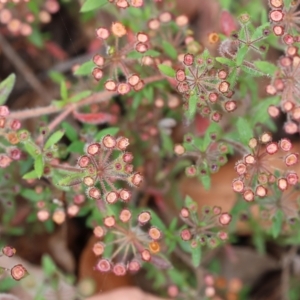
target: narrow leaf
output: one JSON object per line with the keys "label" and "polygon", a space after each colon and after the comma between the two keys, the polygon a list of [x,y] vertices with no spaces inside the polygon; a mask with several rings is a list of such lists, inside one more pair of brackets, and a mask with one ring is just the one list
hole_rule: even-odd
{"label": "narrow leaf", "polygon": [[100,112],[94,113],[80,113],[76,111],[74,111],[73,114],[74,118],[83,123],[89,124],[93,124],[97,125],[107,123],[112,124],[116,123],[117,119],[118,118],[114,115],[109,113]]}
{"label": "narrow leaf", "polygon": [[16,77],[15,74],[11,74],[4,80],[0,83],[0,105],[6,104],[5,103],[9,96],[15,84]]}
{"label": "narrow leaf", "polygon": [[236,124],[238,131],[240,140],[243,144],[248,145],[249,140],[253,137],[253,131],[247,120],[243,118],[239,117]]}
{"label": "narrow leaf", "polygon": [[35,170],[33,170],[29,172],[24,175],[23,176],[22,178],[26,180],[29,179],[34,179],[38,178],[38,176]]}
{"label": "narrow leaf", "polygon": [[283,213],[279,208],[276,213],[272,221],[273,221],[271,230],[273,238],[277,238],[279,235],[282,227],[283,221],[283,217],[284,217]]}
{"label": "narrow leaf", "polygon": [[41,152],[40,148],[35,144],[31,141],[27,141],[29,142],[25,142],[24,146],[26,150],[30,155],[31,157],[36,158]]}
{"label": "narrow leaf", "polygon": [[87,0],[83,5],[80,10],[80,12],[87,12],[101,7],[108,3],[108,0]]}
{"label": "narrow leaf", "polygon": [[93,62],[94,61],[88,61],[84,63],[74,72],[74,75],[79,75],[84,76],[89,75],[91,74],[93,69],[95,66]]}
{"label": "narrow leaf", "polygon": [[97,140],[101,140],[104,136],[109,134],[110,135],[114,136],[118,133],[120,129],[117,127],[111,127],[104,129],[99,132],[96,136],[95,139]]}
{"label": "narrow leaf", "polygon": [[163,74],[169,77],[175,77],[176,72],[175,71],[174,69],[169,66],[168,66],[164,64],[160,64],[159,66],[158,64],[158,67],[162,74]]}
{"label": "narrow leaf", "polygon": [[62,100],[66,100],[68,98],[68,94],[66,82],[65,81],[61,81],[60,86],[60,95]]}
{"label": "narrow leaf", "polygon": [[188,119],[192,120],[194,116],[195,116],[197,108],[198,98],[197,94],[195,92],[194,94],[190,96],[188,103],[189,104],[188,109]]}
{"label": "narrow leaf", "polygon": [[235,61],[232,60],[224,57],[218,57],[214,58],[217,59],[215,60],[222,64],[224,64],[230,67],[234,67],[236,64],[235,65]]}
{"label": "narrow leaf", "polygon": [[62,126],[65,131],[65,133],[67,137],[70,141],[73,141],[77,139],[78,138],[78,134],[74,127],[69,124],[70,123],[64,122],[63,121]]}
{"label": "narrow leaf", "polygon": [[42,174],[43,176],[44,168],[44,162],[43,157],[41,154],[37,156],[34,163],[34,169],[38,178],[41,178]]}
{"label": "narrow leaf", "polygon": [[264,73],[268,76],[272,76],[278,69],[279,68],[275,65],[269,62],[265,61],[255,61],[254,64],[257,69]]}
{"label": "narrow leaf", "polygon": [[79,172],[77,173],[73,173],[73,174],[66,177],[62,179],[58,182],[58,185],[63,186],[73,186],[81,183],[83,179],[84,175],[84,172]]}
{"label": "narrow leaf", "polygon": [[42,266],[45,273],[49,277],[54,275],[56,271],[57,271],[56,266],[54,262],[50,256],[48,255],[43,255],[42,260]]}
{"label": "narrow leaf", "polygon": [[194,266],[195,267],[199,267],[201,260],[201,255],[202,253],[201,248],[202,247],[198,246],[194,248],[192,246],[191,248],[192,258],[192,262]]}
{"label": "narrow leaf", "polygon": [[45,144],[44,149],[48,149],[49,148],[58,142],[63,136],[65,132],[64,130],[59,130],[54,133],[48,138],[46,143]]}
{"label": "narrow leaf", "polygon": [[246,73],[250,75],[255,77],[258,76],[265,76],[266,74],[260,71],[255,69],[248,66],[243,65],[241,66],[241,70],[242,70]]}
{"label": "narrow leaf", "polygon": [[239,66],[241,65],[249,49],[246,45],[243,45],[238,51],[237,55],[236,56],[236,65]]}
{"label": "narrow leaf", "polygon": [[176,59],[177,57],[177,52],[173,45],[168,42],[165,40],[162,41],[162,46],[165,53],[169,56],[171,57],[169,58]]}

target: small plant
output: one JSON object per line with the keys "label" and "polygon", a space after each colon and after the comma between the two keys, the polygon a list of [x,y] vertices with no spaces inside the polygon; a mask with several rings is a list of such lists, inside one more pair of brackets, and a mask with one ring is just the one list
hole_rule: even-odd
{"label": "small plant", "polygon": [[[192,18],[176,9],[175,1],[112,0],[56,1],[0,1],[0,43],[9,61],[15,66],[17,75],[0,75],[0,183],[1,247],[4,256],[12,257],[19,249],[5,239],[11,236],[50,232],[70,226],[69,218],[80,218],[87,230],[94,233],[91,255],[96,257],[95,271],[120,276],[145,275],[151,290],[162,296],[177,299],[249,299],[249,286],[239,278],[222,278],[216,247],[230,261],[235,259],[234,250],[239,237],[240,221],[248,226],[257,251],[263,253],[267,242],[280,248],[282,266],[281,299],[287,299],[289,290],[297,294],[296,275],[289,273],[299,245],[299,147],[296,136],[299,132],[300,104],[299,1],[269,0],[269,7],[258,0],[245,12],[241,4],[230,0],[220,2],[225,9],[214,17],[220,26],[204,35],[191,29]],[[48,104],[32,107],[26,104],[19,110],[15,110],[13,87],[24,73],[24,79],[44,98],[50,97]],[[65,279],[50,257],[42,257],[43,271],[47,276],[37,294],[46,291],[57,296]],[[87,31],[80,41],[73,42],[73,36],[83,34],[63,23],[71,45],[57,44],[55,33],[47,24],[53,19],[64,21],[66,12],[76,19],[79,27]],[[45,61],[44,65],[55,89],[55,97],[45,92],[38,76],[40,69],[32,71],[21,56],[38,61],[40,51]],[[8,272],[15,281],[23,280],[30,272],[20,263],[8,268],[0,267],[0,275]],[[92,52],[88,60],[75,65],[69,62],[76,51]],[[67,296],[76,300],[82,285]],[[50,66],[53,59],[65,61],[56,67]],[[18,213],[23,202],[27,209],[24,216]],[[32,233],[25,230],[30,223],[34,228]],[[282,113],[286,121],[282,125],[279,117]],[[269,61],[271,51],[277,61]],[[54,288],[47,290],[47,282]],[[18,53],[24,46],[24,53]]]}

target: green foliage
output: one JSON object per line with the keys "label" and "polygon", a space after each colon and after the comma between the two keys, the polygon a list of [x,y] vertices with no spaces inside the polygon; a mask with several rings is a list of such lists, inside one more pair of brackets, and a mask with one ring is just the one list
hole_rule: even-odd
{"label": "green foliage", "polygon": [[86,0],[80,10],[80,12],[84,13],[85,12],[94,11],[92,10],[98,9],[102,7],[106,4],[107,4],[107,0]]}
{"label": "green foliage", "polygon": [[11,93],[13,88],[15,84],[16,77],[15,74],[11,74],[4,80],[0,83],[0,105],[6,104],[5,103]]}
{"label": "green foliage", "polygon": [[250,125],[248,121],[246,119],[239,117],[236,123],[236,127],[238,131],[240,141],[245,145],[248,145],[249,140],[253,137],[254,137],[253,130]]}
{"label": "green foliage", "polygon": [[163,74],[169,77],[175,77],[175,70],[173,68],[163,64],[159,64],[161,65],[158,65],[158,67],[162,74]]}

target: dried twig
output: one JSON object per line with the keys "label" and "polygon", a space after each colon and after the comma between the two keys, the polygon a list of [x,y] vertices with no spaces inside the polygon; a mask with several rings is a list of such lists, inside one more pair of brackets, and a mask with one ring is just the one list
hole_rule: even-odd
{"label": "dried twig", "polygon": [[47,99],[49,103],[52,100],[49,96],[47,91],[36,77],[33,72],[30,68],[22,59],[14,49],[5,38],[4,36],[0,34],[0,46],[2,50],[5,55],[20,73],[22,74],[24,78],[29,84],[37,93],[42,99]]}

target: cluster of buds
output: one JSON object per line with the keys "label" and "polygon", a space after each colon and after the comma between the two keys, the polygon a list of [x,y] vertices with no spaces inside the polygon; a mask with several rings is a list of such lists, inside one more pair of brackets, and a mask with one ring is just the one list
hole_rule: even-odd
{"label": "cluster of buds", "polygon": [[[118,8],[125,9],[129,7],[133,7],[138,8],[143,6],[144,4],[144,0],[109,0],[107,1],[113,4]],[[154,0],[154,2],[160,2],[163,0]]]}
{"label": "cluster of buds", "polygon": [[200,247],[206,245],[211,248],[215,248],[222,242],[227,240],[228,236],[227,232],[223,230],[223,227],[228,225],[232,218],[230,214],[223,212],[222,214],[222,209],[219,207],[214,207],[204,206],[200,215],[199,216],[198,210],[197,203],[193,201],[188,197],[185,202],[186,206],[182,208],[180,212],[180,216],[186,226],[180,233],[182,240],[190,242],[192,248]]}
{"label": "cluster of buds", "polygon": [[[100,241],[94,244],[93,251],[97,256],[101,256],[95,268],[101,272],[108,272],[112,271],[116,276],[122,276],[128,272],[135,272],[139,271],[143,262],[150,262],[160,267],[166,267],[167,264],[160,254],[161,248],[159,241],[162,237],[162,233],[157,227],[151,226],[146,232],[140,227],[149,225],[151,218],[151,213],[147,211],[141,212],[137,217],[137,225],[132,225],[132,214],[130,210],[126,208],[120,211],[120,213],[117,220],[114,215],[105,217],[103,221],[104,227],[98,226],[94,228],[94,233],[97,238],[104,239],[107,233],[114,236],[111,242],[111,238],[107,243]],[[105,247],[114,247],[114,251],[109,258],[102,257],[104,256]]]}
{"label": "cluster of buds", "polygon": [[33,27],[32,25],[37,22],[45,23],[49,23],[51,20],[51,14],[57,13],[60,8],[60,3],[56,0],[49,0],[43,1],[42,6],[38,5],[39,12],[37,17],[27,7],[28,0],[13,0],[12,2],[16,5],[13,7],[7,7],[7,4],[11,1],[5,0],[0,0],[0,24],[6,25],[8,32],[14,35],[28,36],[32,34]]}
{"label": "cluster of buds", "polygon": [[[23,278],[29,274],[22,264],[19,264],[14,266],[10,269],[0,267],[0,274],[2,270],[3,271],[10,271],[12,278],[17,281],[21,280]],[[12,247],[8,246],[4,246],[2,249],[2,254],[0,254],[0,258],[3,255],[7,257],[11,257],[15,255],[16,251],[16,249]]]}
{"label": "cluster of buds", "polygon": [[[282,214],[282,218],[286,225],[291,224],[292,226],[295,222],[295,220],[299,218],[299,213],[300,209],[298,195],[299,197],[299,187],[298,178],[297,174],[293,174],[294,180],[292,184],[288,185],[289,174],[281,179],[281,180],[286,186],[284,190],[280,190],[277,186],[271,186],[269,190],[268,195],[259,202],[261,210],[261,214],[262,218],[267,220],[271,220],[276,217],[278,213]],[[288,230],[287,226],[284,227]]]}
{"label": "cluster of buds", "polygon": [[[230,33],[230,38],[223,41],[220,46],[220,54],[225,57],[235,59],[236,54],[241,47],[247,47],[247,51],[252,50],[260,54],[264,54],[267,49],[266,45],[260,43],[264,40],[269,36],[270,32],[267,28],[263,28],[259,31],[257,30],[252,33],[251,27],[250,16],[247,14],[243,14],[239,16],[239,22],[241,26],[240,30],[238,32],[234,31]],[[249,62],[244,60],[242,64],[246,67],[256,69],[253,64]]]}
{"label": "cluster of buds", "polygon": [[[129,93],[131,89],[138,91],[143,88],[144,84],[139,75],[135,73],[133,61],[137,60],[127,56],[133,51],[143,54],[149,49],[149,36],[139,31],[134,38],[128,31],[122,23],[116,22],[111,25],[111,32],[106,27],[101,27],[96,30],[97,37],[102,40],[106,48],[106,54],[105,56],[98,54],[94,55],[93,61],[96,66],[92,72],[93,77],[98,81],[102,79],[104,75],[104,69],[109,67],[109,79],[104,84],[105,89],[108,91],[116,91],[122,95]],[[119,82],[118,73],[119,69],[126,78],[126,82]],[[126,44],[122,47],[120,47],[120,38],[127,37]],[[111,37],[113,37],[115,41],[114,45],[108,45],[107,40]]]}
{"label": "cluster of buds", "polygon": [[269,15],[269,19],[273,26],[273,30],[274,34],[278,36],[282,36],[282,40],[288,45],[292,44],[293,42],[299,39],[293,35],[298,35],[300,30],[300,19],[299,14],[297,9],[299,8],[300,0],[292,1],[288,6],[284,4],[284,0],[269,0],[269,4],[271,8]]}
{"label": "cluster of buds", "polygon": [[219,295],[220,296],[224,299],[238,299],[239,296],[238,296],[243,287],[243,284],[240,278],[232,278],[229,280],[223,277],[216,277],[216,278],[212,275],[211,274],[207,274],[204,278],[205,288],[205,294],[206,298],[211,299],[219,299]]}
{"label": "cluster of buds", "polygon": [[[21,126],[20,121],[16,120],[8,120],[8,116],[10,112],[7,106],[0,106],[0,137],[2,137],[5,143],[0,143],[0,149],[5,152],[0,154],[0,168],[5,168],[9,166],[12,161],[21,159],[21,150],[14,146],[20,142],[18,136],[17,131]],[[7,145],[8,142],[11,145]]]}
{"label": "cluster of buds", "polygon": [[204,176],[212,173],[216,173],[220,167],[227,163],[227,159],[226,155],[228,152],[228,148],[225,144],[216,141],[217,137],[215,133],[210,133],[209,136],[210,139],[208,144],[204,145],[204,141],[208,139],[196,138],[189,134],[185,135],[183,144],[176,144],[174,147],[174,151],[176,155],[181,156],[187,156],[192,158],[196,161],[193,165],[186,167],[185,171],[187,176],[192,177],[199,176],[197,175]]}
{"label": "cluster of buds", "polygon": [[[155,60],[155,63],[159,64],[163,63],[164,64],[181,61],[182,63],[184,55],[187,50],[191,53],[196,54],[201,50],[201,46],[196,42],[193,36],[193,32],[188,29],[189,20],[186,15],[179,15],[175,17],[168,11],[160,13],[157,17],[148,20],[148,29],[147,33],[151,38],[151,44],[154,49],[158,49],[161,54],[164,54]],[[143,57],[143,64],[152,64],[154,61],[151,57]],[[176,30],[174,27],[174,22],[176,25]]]}
{"label": "cluster of buds", "polygon": [[242,160],[238,161],[235,166],[235,169],[239,177],[233,180],[232,187],[235,192],[242,194],[244,199],[249,202],[253,201],[256,196],[263,198],[267,196],[268,192],[268,186],[276,185],[281,190],[286,190],[289,185],[295,185],[298,181],[298,177],[296,173],[288,170],[288,168],[293,166],[298,163],[298,154],[291,152],[292,144],[288,139],[284,138],[277,142],[272,142],[272,136],[268,133],[263,133],[259,139],[251,138],[248,145],[250,149],[251,153],[244,156]]}
{"label": "cluster of buds", "polygon": [[284,130],[289,134],[293,134],[299,132],[300,112],[300,91],[299,87],[300,81],[300,58],[298,54],[298,47],[291,45],[287,47],[285,56],[281,57],[278,62],[279,70],[275,73],[271,83],[267,86],[266,90],[268,94],[273,95],[280,95],[280,104],[280,108],[275,105],[271,105],[268,109],[270,116],[275,118],[280,115],[280,109],[287,114],[287,121],[284,126]]}
{"label": "cluster of buds", "polygon": [[[111,135],[107,135],[102,138],[101,142],[95,142],[88,145],[85,150],[86,153],[78,159],[78,168],[75,169],[74,178],[72,175],[64,179],[61,185],[70,186],[78,184],[82,182],[87,188],[86,192],[88,197],[97,200],[104,199],[106,203],[113,204],[119,199],[125,202],[129,201],[131,197],[131,192],[127,189],[124,188],[118,189],[114,186],[114,181],[119,180],[124,181],[130,185],[137,187],[142,183],[143,179],[142,175],[138,172],[134,173],[132,164],[133,154],[125,151],[129,144],[129,140],[124,137],[115,138]],[[116,155],[114,159],[110,159],[112,155]],[[99,183],[99,187],[96,187],[97,183]]]}
{"label": "cluster of buds", "polygon": [[[177,88],[179,92],[183,94],[185,102],[185,109],[188,109],[189,105],[189,101],[191,101],[191,97],[197,97],[197,106],[199,111],[202,116],[210,116],[211,120],[218,122],[221,118],[222,114],[215,108],[216,104],[222,107],[226,111],[230,112],[236,110],[236,102],[231,100],[233,92],[230,88],[230,84],[226,79],[228,76],[228,72],[224,69],[219,70],[214,68],[214,59],[209,54],[207,50],[200,56],[196,57],[192,54],[185,54],[183,59],[184,69],[178,69],[176,73],[176,80],[178,83]],[[219,102],[218,100],[226,99],[225,101]]]}
{"label": "cluster of buds", "polygon": [[[53,222],[59,225],[60,225],[65,222],[67,215],[69,216],[67,217],[74,217],[78,214],[80,210],[80,206],[76,204],[72,203],[68,203],[64,208],[64,203],[58,199],[53,199],[52,203],[47,203],[43,201],[42,200],[37,202],[36,206],[38,210],[37,213],[37,219],[42,222],[44,222],[50,219],[51,216]],[[78,195],[83,197],[84,199],[85,197],[86,196],[82,195]],[[54,202],[55,206],[53,204]]]}

